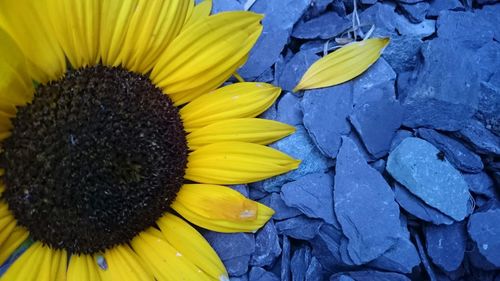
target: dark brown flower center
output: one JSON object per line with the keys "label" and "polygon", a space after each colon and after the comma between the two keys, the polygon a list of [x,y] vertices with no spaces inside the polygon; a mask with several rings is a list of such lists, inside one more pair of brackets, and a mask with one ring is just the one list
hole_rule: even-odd
{"label": "dark brown flower center", "polygon": [[95,253],[116,245],[129,242],[135,235],[149,227],[168,209],[182,185],[188,152],[184,130],[178,111],[169,98],[146,77],[120,68],[99,66],[70,70],[63,79],[39,86],[32,103],[20,108],[12,121],[13,125],[12,136],[3,142],[6,191],[4,197],[18,222],[29,230],[33,238],[53,247],[65,249],[72,253]]}

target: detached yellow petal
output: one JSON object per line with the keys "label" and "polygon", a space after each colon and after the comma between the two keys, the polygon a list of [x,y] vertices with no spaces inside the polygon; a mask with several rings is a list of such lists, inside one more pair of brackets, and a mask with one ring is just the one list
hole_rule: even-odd
{"label": "detached yellow petal", "polygon": [[34,93],[34,89],[32,81],[29,75],[25,57],[20,49],[15,42],[13,38],[0,28],[0,85],[0,112],[0,121],[3,132],[11,127],[9,117],[15,115],[16,111],[15,106],[25,105],[27,102],[31,101]]}
{"label": "detached yellow petal", "polygon": [[[118,245],[106,251],[104,255],[106,262],[108,266],[107,272],[102,274],[109,274],[109,279],[112,280],[143,281],[154,280],[154,276],[146,267],[142,262],[137,254],[127,245]],[[103,269],[99,268],[99,271],[104,271]]]}
{"label": "detached yellow petal", "polygon": [[191,222],[201,227],[211,230],[221,232],[252,232],[257,230],[265,224],[275,212],[271,209],[264,205],[246,198],[236,191],[224,186],[200,184],[186,184],[181,189],[175,202],[170,206],[185,218]]}
{"label": "detached yellow petal", "polygon": [[262,30],[260,22],[263,16],[249,12],[238,11],[222,13],[208,17],[195,23],[184,30],[179,35],[170,45],[159,59],[151,74],[152,81],[169,95],[176,105],[184,104],[205,93],[218,87],[234,73],[237,68],[243,64],[250,50],[255,43]]}
{"label": "detached yellow petal", "polygon": [[202,146],[213,143],[233,141],[257,143],[265,145],[273,142],[293,133],[295,129],[294,127],[277,121],[254,118],[239,118],[220,121],[209,125],[200,129],[198,129],[187,135],[187,141],[190,149],[194,150]]}
{"label": "detached yellow petal", "polygon": [[27,239],[29,234],[25,229],[18,226],[16,226],[10,234],[10,235],[4,242],[0,244],[0,264],[3,264],[20,245]]}
{"label": "detached yellow petal", "polygon": [[362,73],[370,67],[380,56],[383,50],[389,44],[389,38],[374,38],[349,44],[316,61],[306,72],[299,83],[294,90],[295,91],[333,86],[345,82],[354,78]]}
{"label": "detached yellow petal", "polygon": [[200,3],[194,7],[193,11],[190,18],[187,20],[183,28],[184,29],[202,20],[205,20],[209,16],[212,9],[212,0],[205,0]]}
{"label": "detached yellow petal", "polygon": [[184,256],[165,240],[160,237],[164,236],[157,230],[152,227],[136,236],[131,242],[132,247],[141,259],[153,273],[156,279],[160,281],[187,280],[205,280],[209,281],[210,277],[196,267],[188,258]]}
{"label": "detached yellow petal", "polygon": [[71,256],[70,261],[68,266],[67,277],[67,281],[81,281],[85,280],[92,281],[100,281],[101,279],[98,272],[98,266],[93,256],[89,255],[81,254],[83,255],[77,255],[75,254]]}
{"label": "detached yellow petal", "polygon": [[228,280],[228,275],[222,262],[216,253],[202,235],[196,230],[183,220],[172,214],[167,214],[157,221],[163,235],[168,242],[180,253],[193,263],[201,270],[216,280]]}
{"label": "detached yellow petal", "polygon": [[256,144],[240,142],[224,142],[206,145],[191,153],[188,157],[188,161],[185,178],[196,182],[214,184],[238,184],[254,182],[287,172],[298,167],[300,162],[281,152],[265,146]]}
{"label": "detached yellow petal", "polygon": [[281,89],[265,83],[254,83],[247,82],[243,83],[237,83],[223,87],[200,97],[183,107],[180,111],[185,130],[189,132],[213,123],[223,120],[238,118],[256,117],[263,112],[273,104],[279,96]]}
{"label": "detached yellow petal", "polygon": [[[4,29],[15,41],[27,59],[28,69],[30,76],[38,82],[43,83],[59,78],[66,70],[66,63],[64,54],[56,39],[55,34],[48,20],[44,19],[46,8],[44,1],[20,0],[14,1],[0,1],[0,27]],[[1,41],[2,46],[5,41]]]}
{"label": "detached yellow petal", "polygon": [[120,57],[118,60],[128,69],[145,74],[151,70],[156,63],[159,57],[179,33],[183,27],[185,21],[188,16],[188,12],[194,5],[193,0],[139,0],[137,6],[134,10],[130,20],[123,45],[120,48]]}

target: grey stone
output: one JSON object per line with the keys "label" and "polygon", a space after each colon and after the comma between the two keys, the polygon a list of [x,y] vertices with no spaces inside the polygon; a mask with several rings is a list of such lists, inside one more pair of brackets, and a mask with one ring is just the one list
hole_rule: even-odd
{"label": "grey stone", "polygon": [[250,270],[249,277],[249,281],[278,281],[280,280],[274,273],[266,271],[265,269],[258,267],[254,267]]}
{"label": "grey stone", "polygon": [[353,100],[352,93],[352,83],[348,82],[337,86],[321,89],[313,90],[306,92],[302,100],[302,107],[304,115],[303,122],[312,139],[323,154],[331,158],[335,158],[339,149],[342,135],[347,135],[350,131],[350,126],[347,117],[351,113]]}
{"label": "grey stone", "polygon": [[213,1],[212,10],[212,14],[216,14],[221,12],[230,11],[243,10],[243,5],[239,2],[236,0],[211,0]]}
{"label": "grey stone", "polygon": [[281,269],[280,276],[282,281],[286,280],[287,281],[291,279],[290,269],[291,255],[291,243],[287,236],[285,235],[284,234],[282,241],[282,246],[283,252],[282,250]]}
{"label": "grey stone", "polygon": [[378,172],[382,174],[385,170],[386,165],[386,161],[384,159],[380,159],[370,164],[372,167],[373,168],[378,171]]}
{"label": "grey stone", "polygon": [[296,217],[281,221],[276,223],[276,227],[278,231],[278,234],[283,234],[292,238],[302,240],[309,240],[316,236],[319,231],[319,229],[323,223],[321,220],[314,219],[310,219],[304,216]]}
{"label": "grey stone", "polygon": [[407,274],[411,273],[414,268],[420,264],[420,258],[418,253],[415,247],[407,237],[399,239],[394,246],[393,246],[381,256],[369,263],[368,266],[387,271],[403,273]]}
{"label": "grey stone", "polygon": [[439,150],[426,141],[416,138],[407,138],[394,150],[390,153],[387,164],[387,170],[396,180],[402,184],[412,193],[429,205],[458,221],[462,220],[468,215],[470,195],[467,184],[459,172],[446,161],[440,160],[437,156]]}
{"label": "grey stone", "polygon": [[251,11],[266,15],[262,22],[264,27],[263,33],[250,53],[248,61],[239,71],[244,78],[257,77],[274,64],[277,60],[286,43],[288,42],[293,26],[309,6],[311,0],[269,0],[267,1],[258,1],[252,6]]}
{"label": "grey stone", "polygon": [[481,82],[479,100],[478,111],[475,116],[478,120],[482,122],[491,131],[498,136],[500,136],[500,114],[497,113],[500,112],[500,82],[496,85],[492,83],[486,82]]}
{"label": "grey stone", "polygon": [[333,38],[352,26],[352,22],[348,19],[340,16],[334,12],[328,12],[324,14],[305,22],[298,22],[294,28],[292,34],[293,37],[301,39],[328,39]]}
{"label": "grey stone", "polygon": [[[394,84],[396,79],[396,74],[392,68],[384,58],[380,58],[366,71],[364,73],[352,80],[353,84],[353,103],[356,105],[361,105],[368,102],[380,100],[382,97],[391,98],[395,98]],[[373,93],[374,90],[380,90],[379,92]]]}
{"label": "grey stone", "polygon": [[471,49],[477,49],[492,41],[495,36],[495,30],[497,29],[492,21],[487,17],[468,11],[463,12],[461,11],[444,11],[439,14],[437,22],[437,34],[439,38],[454,40],[454,46],[463,45]]}
{"label": "grey stone", "polygon": [[203,235],[211,245],[218,254],[222,261],[227,260],[238,257],[245,256],[250,256],[254,252],[255,248],[255,242],[254,235],[245,233],[221,233],[209,231],[205,231]]}
{"label": "grey stone", "polygon": [[322,173],[317,173],[304,176],[296,181],[285,184],[281,190],[281,196],[286,205],[299,209],[302,213],[311,218],[319,218],[330,224],[338,224],[334,215],[333,208],[333,179],[330,175]]}
{"label": "grey stone", "polygon": [[405,139],[413,136],[413,132],[403,129],[401,129],[396,132],[394,137],[391,143],[391,146],[390,151],[392,151]]}
{"label": "grey stone", "polygon": [[309,265],[306,272],[304,281],[320,281],[324,280],[323,278],[324,272],[320,262],[319,262],[317,258],[313,256]]}
{"label": "grey stone", "polygon": [[439,226],[429,225],[424,228],[427,252],[433,263],[442,269],[449,272],[457,270],[461,264],[463,260],[466,248],[467,234],[465,224],[461,223],[456,223],[449,225],[441,225]]}
{"label": "grey stone", "polygon": [[300,98],[295,95],[291,93],[286,93],[279,101],[277,107],[277,116],[276,120],[293,126],[302,124],[303,116],[302,110],[300,104]]}
{"label": "grey stone", "polygon": [[425,17],[430,7],[430,4],[426,2],[417,2],[419,3],[411,4],[402,4],[404,3],[399,4],[399,6],[408,19],[413,23],[419,23],[425,20]]}
{"label": "grey stone", "polygon": [[442,224],[451,224],[455,221],[452,218],[444,214],[438,210],[428,205],[422,200],[408,191],[405,187],[401,185],[396,182],[394,185],[394,191],[396,200],[401,207],[409,213],[420,219],[437,225]]}
{"label": "grey stone", "polygon": [[459,11],[464,10],[464,6],[462,4],[459,0],[434,0],[430,1],[431,5],[427,14],[427,16],[433,17],[437,17],[441,11],[451,10],[454,11]]}
{"label": "grey stone", "polygon": [[383,177],[366,163],[355,144],[348,138],[342,137],[342,145],[337,159],[334,192],[334,209],[343,232],[349,241],[347,248],[350,257],[355,264],[362,264],[370,261],[380,256],[395,244],[400,236],[399,208],[395,202],[393,193]]}
{"label": "grey stone", "polygon": [[[359,14],[360,21],[362,26],[368,26],[375,25],[375,30],[374,34],[378,36],[385,36],[389,35],[395,31],[395,19],[396,17],[395,6],[387,3],[377,3],[369,7]],[[352,18],[352,13],[349,17]]]}
{"label": "grey stone", "polygon": [[[478,106],[479,83],[478,79],[477,62],[474,57],[474,53],[451,40],[438,38],[427,42],[422,47],[422,55],[424,59],[422,65],[415,73],[400,75],[398,79],[398,87],[403,106],[405,110],[403,124],[410,128],[425,127],[450,131],[460,129],[468,119],[474,115]],[[452,45],[456,47],[450,49]]]}
{"label": "grey stone", "polygon": [[484,172],[474,174],[462,174],[469,187],[470,191],[476,194],[483,195],[489,198],[496,198],[496,193],[494,183],[490,176]]}
{"label": "grey stone", "polygon": [[497,42],[500,41],[500,29],[496,28],[494,28],[500,26],[500,19],[498,16],[500,13],[500,6],[498,5],[486,5],[488,6],[483,6],[482,9],[477,9],[474,11],[477,17],[481,19],[485,22],[489,22],[489,23],[493,28],[494,29],[490,29],[494,32],[494,37]]}
{"label": "grey stone", "polygon": [[431,281],[437,281],[436,274],[433,269],[430,262],[426,252],[425,251],[421,239],[419,235],[415,233],[415,235],[414,233],[417,249],[418,251],[424,268],[427,273],[428,276]]}
{"label": "grey stone", "polygon": [[410,35],[404,35],[400,36],[396,35],[391,37],[391,41],[384,51],[382,56],[390,65],[394,70],[398,73],[409,71],[415,69],[419,62],[418,56],[423,43],[419,37]]}
{"label": "grey stone", "polygon": [[287,206],[281,197],[278,193],[271,193],[270,195],[260,201],[271,208],[276,212],[273,216],[273,219],[277,220],[281,220],[293,217],[295,217],[301,214],[301,213],[298,209]]}
{"label": "grey stone", "polygon": [[500,269],[500,209],[493,209],[482,212],[476,212],[469,218],[468,231],[470,237],[475,243],[480,254],[490,263],[496,267],[496,269]]}
{"label": "grey stone", "polygon": [[279,150],[297,159],[301,159],[302,161],[299,168],[286,174],[277,176],[251,185],[254,187],[258,187],[269,192],[278,191],[283,184],[297,179],[308,174],[327,171],[329,167],[333,166],[333,162],[322,155],[313,143],[303,126],[296,126],[296,132],[289,136],[272,144],[271,147]]}
{"label": "grey stone", "polygon": [[476,173],[480,172],[484,167],[481,158],[476,154],[471,151],[461,143],[454,139],[446,136],[435,131],[431,129],[422,128],[417,130],[418,135],[422,138],[429,142],[445,154],[446,158],[452,165],[463,172]]}
{"label": "grey stone", "polygon": [[342,260],[340,254],[340,242],[343,236],[341,231],[333,226],[331,225],[325,224],[321,226],[318,235],[314,239],[310,240],[313,250],[313,256],[315,256],[321,264],[325,270],[333,272],[337,272],[348,268],[346,264]]}
{"label": "grey stone", "polygon": [[[420,39],[433,35],[436,31],[436,20],[429,19],[425,19],[418,23],[411,22],[407,17],[398,15],[395,20],[396,29],[400,35],[405,36],[414,37]],[[396,35],[391,35],[391,45],[392,41]]]}
{"label": "grey stone", "polygon": [[300,51],[291,58],[284,66],[284,68],[281,73],[277,80],[277,85],[283,89],[290,92],[293,90],[309,67],[320,58],[314,52],[310,51]]}
{"label": "grey stone", "polygon": [[466,141],[477,153],[488,154],[500,155],[500,138],[492,133],[480,122],[473,119],[467,121],[462,129],[454,133],[454,135]]}
{"label": "grey stone", "polygon": [[311,249],[307,246],[302,246],[297,249],[294,252],[291,259],[291,272],[292,280],[303,280],[305,279],[305,275],[309,264],[311,260]]}
{"label": "grey stone", "polygon": [[339,279],[345,276],[349,276],[347,277],[353,278],[351,280],[360,281],[370,280],[371,281],[410,281],[410,279],[404,275],[396,273],[390,272],[386,272],[370,270],[362,270],[364,271],[359,271],[347,272],[335,274],[330,277],[330,281],[350,280],[350,279]]}
{"label": "grey stone", "polygon": [[264,267],[273,264],[275,260],[281,253],[281,247],[279,244],[277,232],[274,224],[271,219],[266,225],[257,232],[255,239],[255,252],[251,255],[250,265]]}
{"label": "grey stone", "polygon": [[223,262],[230,277],[231,276],[240,276],[247,273],[248,272],[248,268],[250,257],[251,256],[246,255],[245,256],[241,256],[225,260],[223,260]]}
{"label": "grey stone", "polygon": [[312,41],[308,41],[301,45],[300,50],[301,51],[310,51],[319,54],[325,55],[325,48],[328,54],[328,52],[330,52],[339,47],[339,46],[336,42],[328,40],[310,40]]}

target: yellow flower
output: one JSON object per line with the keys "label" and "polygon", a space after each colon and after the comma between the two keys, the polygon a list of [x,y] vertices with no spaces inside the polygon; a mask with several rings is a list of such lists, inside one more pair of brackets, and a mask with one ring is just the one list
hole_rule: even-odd
{"label": "yellow flower", "polygon": [[200,227],[219,232],[255,232],[272,216],[273,210],[220,184],[242,184],[262,180],[297,168],[299,162],[285,154],[264,146],[294,132],[294,128],[278,122],[255,118],[277,100],[280,89],[266,83],[237,83],[219,88],[246,60],[249,52],[262,31],[261,15],[248,12],[232,12],[210,15],[211,1],[205,1],[195,7],[193,0],[0,0],[0,136],[1,143],[0,226],[0,265],[29,237],[35,242],[17,259],[0,280],[229,280],[223,264],[205,239],[188,223],[179,216]]}

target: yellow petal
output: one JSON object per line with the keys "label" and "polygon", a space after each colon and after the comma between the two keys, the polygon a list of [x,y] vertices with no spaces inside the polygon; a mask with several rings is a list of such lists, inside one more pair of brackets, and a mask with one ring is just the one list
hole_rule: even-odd
{"label": "yellow petal", "polygon": [[107,271],[110,275],[110,280],[120,280],[135,281],[133,280],[141,281],[154,280],[153,274],[147,270],[145,266],[135,252],[127,245],[119,245],[105,252],[104,256],[106,260],[108,267]]}
{"label": "yellow petal", "polygon": [[280,94],[281,89],[265,83],[253,83],[248,82],[244,83],[238,83],[223,87],[196,99],[183,107],[180,111],[185,130],[189,132],[213,123],[223,120],[238,118],[255,117],[263,112],[273,104]]}
{"label": "yellow petal", "polygon": [[98,270],[98,266],[93,256],[84,254],[80,255],[74,255],[71,256],[68,267],[67,276],[67,281],[99,281],[101,280],[99,276]]}
{"label": "yellow petal", "polygon": [[240,11],[221,13],[197,22],[182,32],[171,44],[160,58],[157,65],[153,69],[151,76],[153,82],[167,93],[177,105],[191,101],[175,94],[181,92],[192,99],[205,93],[207,88],[211,90],[216,88],[229,78],[242,63],[255,43],[262,30],[260,22],[262,16],[253,13]]}
{"label": "yellow petal", "polygon": [[168,281],[183,280],[210,280],[209,276],[200,270],[184,256],[180,253],[165,240],[161,238],[162,234],[157,230],[151,228],[136,236],[131,243],[132,247],[142,260],[153,273],[156,279],[160,281],[164,280]]}
{"label": "yellow petal", "polygon": [[15,106],[25,105],[28,102],[32,100],[34,90],[32,81],[28,73],[26,59],[19,48],[14,41],[11,36],[7,34],[4,30],[0,29],[0,78],[0,112],[0,121],[2,128],[7,128],[11,126],[8,118],[13,116],[16,113]]}
{"label": "yellow petal", "polygon": [[199,234],[196,230],[183,220],[172,214],[167,214],[159,219],[157,223],[161,230],[166,240],[179,252],[204,272],[216,280],[227,280],[228,276],[224,266],[217,254],[208,243],[203,236]]}
{"label": "yellow petal", "polygon": [[190,9],[194,4],[193,0],[139,0],[137,7],[133,11],[123,45],[122,44],[119,61],[128,69],[141,73],[148,73],[156,63],[160,55],[164,52],[166,47],[172,42],[182,29]]}
{"label": "yellow petal", "polygon": [[78,1],[56,0],[45,0],[46,4],[46,11],[56,37],[65,54],[73,68],[79,68],[85,66],[97,64],[98,60],[99,46],[100,14],[102,1],[96,0],[82,0]]}
{"label": "yellow petal", "polygon": [[215,184],[237,184],[254,182],[287,172],[298,167],[300,162],[281,152],[265,146],[256,144],[239,142],[225,142],[206,145],[191,153],[188,157],[188,161],[185,178],[197,182]]}
{"label": "yellow petal", "polygon": [[110,66],[118,66],[120,63],[119,58],[120,52],[123,47],[127,30],[134,12],[138,5],[139,0],[110,0],[108,1],[102,1],[100,22],[99,53],[103,64]]}
{"label": "yellow petal", "polygon": [[[0,196],[5,190],[5,185],[2,181],[2,183],[0,183]],[[3,176],[5,172],[5,170],[4,169],[0,169],[0,174],[1,174],[0,176]]]}
{"label": "yellow petal", "polygon": [[362,41],[351,43],[316,61],[305,73],[299,83],[293,91],[326,87],[336,85],[352,79],[359,75],[369,68],[380,56],[383,50],[389,44],[389,38],[373,38]]}
{"label": "yellow petal", "polygon": [[193,11],[190,17],[186,22],[183,28],[184,29],[202,20],[205,20],[209,16],[212,9],[212,0],[205,0],[200,3],[194,7]]}
{"label": "yellow petal", "polygon": [[67,252],[64,250],[53,250],[53,255],[51,267],[52,277],[53,278],[49,280],[62,281],[66,281],[67,267]]}
{"label": "yellow petal", "polygon": [[16,227],[16,221],[14,217],[8,208],[7,204],[3,202],[0,202],[0,245],[2,245],[9,237],[15,229]]}
{"label": "yellow petal", "polygon": [[59,266],[53,266],[55,265],[59,265],[63,259],[62,255],[64,255],[62,251],[52,250],[51,248],[44,246],[39,242],[36,242],[28,248],[8,269],[7,271],[0,280],[4,281],[11,280],[34,281],[52,281],[54,280],[59,281]]}
{"label": "yellow petal", "polygon": [[293,133],[295,128],[286,124],[271,120],[252,118],[241,118],[237,119],[230,119],[217,122],[196,130],[186,136],[190,149],[194,150],[202,146],[213,143],[233,141],[257,143],[265,145],[273,142]]}
{"label": "yellow petal", "polygon": [[220,232],[252,232],[257,230],[265,224],[275,212],[271,209],[264,205],[246,198],[236,191],[224,186],[200,184],[186,184],[181,189],[175,202],[170,206],[185,218],[191,222],[204,228]]}
{"label": "yellow petal", "polygon": [[0,264],[3,264],[11,255],[28,237],[29,233],[23,228],[17,226],[13,230],[10,234],[10,235],[4,242],[0,244]]}
{"label": "yellow petal", "polygon": [[13,117],[13,116],[4,112],[0,111],[0,132],[9,132],[12,128],[11,118]]}
{"label": "yellow petal", "polygon": [[62,75],[66,69],[65,57],[48,20],[44,19],[44,13],[47,8],[44,1],[18,0],[16,1],[0,1],[0,27],[4,29],[14,40],[27,58],[28,70],[31,77],[40,82],[43,83],[56,79]]}

